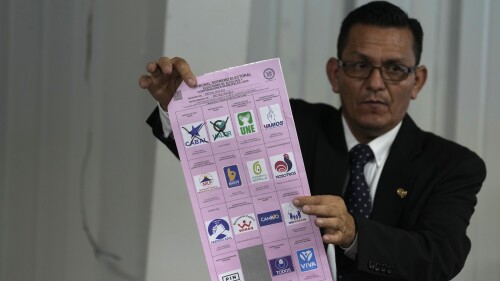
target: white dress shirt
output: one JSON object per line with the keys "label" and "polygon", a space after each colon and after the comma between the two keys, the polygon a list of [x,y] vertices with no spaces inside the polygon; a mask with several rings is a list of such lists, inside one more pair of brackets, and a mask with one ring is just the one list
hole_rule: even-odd
{"label": "white dress shirt", "polygon": [[[365,177],[370,190],[370,196],[373,208],[375,203],[374,199],[379,179],[389,152],[391,146],[401,126],[402,122],[401,122],[385,134],[380,136],[368,143],[368,145],[374,153],[374,159],[370,161],[365,165],[364,170]],[[352,133],[343,115],[342,116],[342,123],[345,134],[345,138],[348,150],[349,151],[359,143]],[[337,280],[335,256],[335,249],[333,244],[329,244],[327,248],[327,253],[329,264],[334,280]],[[342,248],[345,250],[344,254],[354,260],[357,253],[357,234],[351,246],[347,248]]]}

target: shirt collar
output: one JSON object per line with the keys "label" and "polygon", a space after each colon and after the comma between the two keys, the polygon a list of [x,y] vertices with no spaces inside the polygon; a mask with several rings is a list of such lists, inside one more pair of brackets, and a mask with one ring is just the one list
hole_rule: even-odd
{"label": "shirt collar", "polygon": [[[402,120],[392,129],[386,133],[376,138],[367,144],[372,149],[377,166],[380,167],[385,161],[389,153],[390,148],[397,135],[402,124]],[[348,150],[349,151],[356,145],[360,143],[358,142],[354,136],[351,131],[343,115],[342,116],[342,121],[343,127],[345,134],[345,138]]]}

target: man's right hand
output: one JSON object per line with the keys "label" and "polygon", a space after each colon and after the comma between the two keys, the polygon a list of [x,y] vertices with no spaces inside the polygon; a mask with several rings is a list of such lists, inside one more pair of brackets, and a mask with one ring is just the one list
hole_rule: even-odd
{"label": "man's right hand", "polygon": [[166,111],[169,103],[180,84],[184,81],[188,86],[193,87],[197,85],[196,77],[192,72],[188,63],[184,59],[176,57],[170,59],[167,57],[161,57],[158,61],[154,61],[147,64],[146,69],[149,74],[147,75],[142,75],[139,80],[139,86],[143,89],[147,89],[154,99],[158,101],[162,109]]}

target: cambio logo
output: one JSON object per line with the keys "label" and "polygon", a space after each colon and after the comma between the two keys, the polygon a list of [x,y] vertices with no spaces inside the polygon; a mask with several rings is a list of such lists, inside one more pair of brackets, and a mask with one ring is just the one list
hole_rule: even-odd
{"label": "cambio logo", "polygon": [[275,210],[270,212],[262,213],[257,215],[258,217],[260,227],[282,222],[283,221],[282,219],[280,210]]}

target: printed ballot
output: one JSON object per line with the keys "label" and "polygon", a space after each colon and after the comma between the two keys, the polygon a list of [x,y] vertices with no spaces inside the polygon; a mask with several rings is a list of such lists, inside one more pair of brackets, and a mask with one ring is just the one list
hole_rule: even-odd
{"label": "printed ballot", "polygon": [[303,280],[332,280],[319,228],[314,225],[314,218],[305,214],[291,203],[294,198],[303,195],[310,195],[307,179],[279,59],[273,59],[213,72],[197,77],[198,85],[193,89],[182,83],[168,107],[169,115],[201,241],[212,280],[224,281]]}

